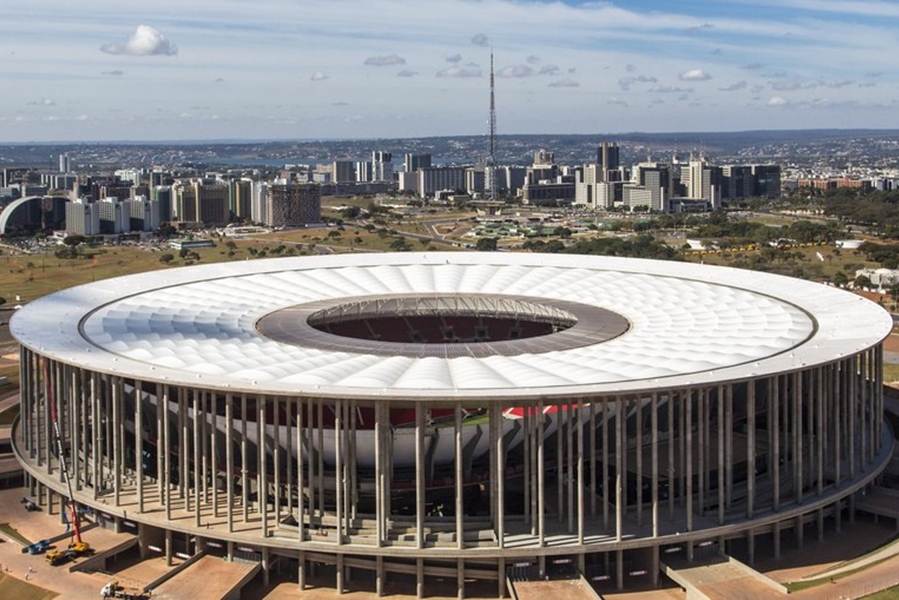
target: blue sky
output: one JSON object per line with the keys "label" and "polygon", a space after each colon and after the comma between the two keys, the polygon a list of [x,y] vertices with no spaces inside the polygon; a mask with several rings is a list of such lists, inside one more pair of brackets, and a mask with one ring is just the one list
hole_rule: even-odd
{"label": "blue sky", "polygon": [[140,3],[115,0],[5,2],[0,12],[0,142],[35,141],[402,137],[484,133],[487,128],[489,53],[495,51],[498,133],[612,133],[628,131],[692,131],[837,127],[899,127],[899,0],[751,0],[686,1],[400,0],[146,0]]}

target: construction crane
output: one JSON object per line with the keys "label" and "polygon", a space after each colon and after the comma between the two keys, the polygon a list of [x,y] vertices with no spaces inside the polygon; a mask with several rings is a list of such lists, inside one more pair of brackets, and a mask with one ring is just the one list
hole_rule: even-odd
{"label": "construction crane", "polygon": [[50,408],[50,412],[57,449],[60,467],[67,487],[68,501],[71,512],[71,518],[70,522],[73,530],[73,539],[66,550],[58,549],[47,552],[46,557],[47,562],[53,565],[61,564],[71,558],[91,553],[90,545],[82,540],[79,523],[79,517],[67,466],[64,447],[60,433],[56,408],[50,383],[48,363],[44,361],[43,370],[45,386],[45,397]]}

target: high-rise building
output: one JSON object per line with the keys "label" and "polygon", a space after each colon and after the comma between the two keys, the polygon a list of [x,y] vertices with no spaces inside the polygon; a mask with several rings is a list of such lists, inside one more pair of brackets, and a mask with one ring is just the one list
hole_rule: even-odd
{"label": "high-rise building", "polygon": [[432,159],[431,154],[420,154],[406,153],[404,159],[404,172],[413,172],[423,168],[430,168],[432,165]]}
{"label": "high-rise building", "polygon": [[263,223],[272,227],[301,227],[321,221],[321,188],[318,184],[302,183],[284,180],[280,180],[275,183],[266,186],[266,191]]}
{"label": "high-rise building", "polygon": [[209,179],[195,179],[186,181],[180,180],[172,187],[173,201],[173,212],[179,221],[191,223],[201,223],[212,226],[220,226],[225,225],[230,221],[229,198],[229,189],[227,185],[220,181]]}
{"label": "high-rise building", "polygon": [[393,173],[392,154],[388,152],[378,151],[373,151],[371,163],[372,167],[372,178],[366,181],[382,181],[393,182]]}
{"label": "high-rise building", "polygon": [[439,167],[421,168],[417,170],[418,178],[417,190],[421,198],[433,197],[437,191],[451,190],[455,191],[465,189],[465,177],[466,167],[446,166]]}
{"label": "high-rise building", "polygon": [[533,166],[537,168],[553,167],[554,163],[554,153],[546,149],[541,149],[534,152]]}
{"label": "high-rise building", "polygon": [[67,234],[72,235],[77,235],[92,236],[101,234],[99,208],[96,203],[91,202],[83,198],[78,198],[70,202],[66,203],[65,212],[65,226]]}
{"label": "high-rise building", "polygon": [[59,172],[64,174],[71,172],[71,163],[68,154],[63,153],[59,155],[58,159],[59,161]]}
{"label": "high-rise building", "polygon": [[144,196],[137,196],[134,198],[123,202],[125,215],[129,222],[128,227],[130,231],[138,231],[149,232],[157,230],[161,224],[160,217],[159,202],[150,199]]}
{"label": "high-rise building", "polygon": [[165,185],[159,185],[150,188],[150,199],[158,201],[159,207],[159,217],[160,223],[166,223],[172,221],[172,190],[171,186]]}
{"label": "high-rise building", "polygon": [[753,195],[768,198],[776,198],[780,196],[781,192],[781,169],[779,165],[770,165],[753,165],[751,167],[754,180],[754,186]]}
{"label": "high-rise building", "polygon": [[602,142],[599,146],[597,152],[597,163],[600,167],[603,182],[621,180],[619,169],[620,165],[620,152],[617,143],[613,142]]}
{"label": "high-rise building", "polygon": [[720,167],[709,165],[705,159],[691,160],[687,166],[681,168],[681,180],[686,187],[688,199],[704,200],[710,203],[712,209],[720,207],[722,194],[721,185],[722,176]]}
{"label": "high-rise building", "polygon": [[231,219],[238,221],[251,219],[251,208],[253,193],[254,180],[247,178],[233,179],[229,183],[229,210],[231,214]]}
{"label": "high-rise building", "polygon": [[347,183],[356,181],[355,168],[354,161],[334,161],[332,164],[332,181],[339,183]]}
{"label": "high-rise building", "polygon": [[372,162],[366,161],[356,161],[354,169],[355,170],[356,182],[360,183],[369,182],[374,180],[373,173],[373,166]]}
{"label": "high-rise building", "polygon": [[130,218],[127,214],[122,202],[117,197],[107,197],[95,203],[99,212],[100,233],[110,235],[130,232]]}

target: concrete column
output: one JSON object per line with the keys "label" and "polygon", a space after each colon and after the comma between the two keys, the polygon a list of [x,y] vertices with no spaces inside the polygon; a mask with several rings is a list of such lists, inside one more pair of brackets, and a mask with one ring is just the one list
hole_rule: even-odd
{"label": "concrete column", "polygon": [[266,396],[257,396],[256,400],[257,416],[256,420],[257,432],[257,508],[260,514],[260,526],[262,538],[269,537],[268,518],[268,486],[265,451],[265,440],[266,436],[265,427],[265,420]]}
{"label": "concrete column", "polygon": [[[343,543],[344,491],[345,480],[343,476],[344,468],[343,462],[344,438],[344,409],[345,403],[340,400],[336,400],[334,408],[334,460],[335,512],[336,528],[335,543],[339,545]],[[416,461],[417,470],[421,468]],[[343,555],[339,555],[341,564]],[[416,459],[418,456],[418,450],[416,450]],[[419,430],[416,426],[416,435]],[[342,572],[342,567],[337,570]]]}
{"label": "concrete column", "polygon": [[241,393],[241,440],[240,444],[241,460],[241,494],[242,516],[243,522],[247,523],[249,519],[249,481],[248,458],[248,431],[247,410],[248,410],[246,393]]}
{"label": "concrete column", "polygon": [[203,391],[195,391],[193,395],[193,406],[192,410],[193,422],[193,450],[192,454],[194,466],[193,475],[193,483],[195,522],[196,527],[201,527],[201,493],[204,487],[201,483],[201,469],[205,469],[205,458],[202,451],[200,432],[201,427],[200,420],[203,417],[201,408]]}
{"label": "concrete column", "polygon": [[[464,500],[463,459],[462,416],[462,407],[460,402],[456,402],[454,409],[454,456],[455,464],[454,476],[455,510],[456,546],[459,550],[464,548]],[[527,478],[525,478],[524,486],[527,490]]]}
{"label": "concrete column", "polygon": [[496,530],[497,544],[499,548],[503,548],[505,544],[505,505],[504,501],[505,479],[505,458],[504,437],[502,433],[502,406],[496,402],[494,410],[496,422],[495,446],[496,456]]}
{"label": "concrete column", "polygon": [[[162,414],[162,429],[158,444],[157,451],[162,458],[163,467],[160,471],[160,488],[164,493],[164,502],[167,520],[171,521],[172,516],[171,495],[171,449],[170,428],[169,424],[170,414],[169,405],[171,388],[166,383],[163,388],[161,405],[163,405]],[[97,487],[97,479],[94,486],[95,492]],[[96,420],[96,413],[94,417]]]}
{"label": "concrete column", "polygon": [[774,512],[779,510],[780,496],[780,442],[781,438],[780,421],[781,410],[780,381],[780,376],[774,376],[772,390],[772,409],[769,414],[769,426],[773,429],[772,444],[772,504]]}
{"label": "concrete column", "polygon": [[756,475],[755,477],[756,465],[756,395],[755,382],[751,380],[747,382],[747,518],[752,520],[754,512]]}
{"label": "concrete column", "polygon": [[505,577],[506,566],[506,562],[504,557],[500,557],[498,560],[498,587],[497,594],[498,598],[507,598],[506,582]]}
{"label": "concrete column", "polygon": [[625,424],[624,403],[620,397],[616,397],[616,428],[615,442],[616,446],[615,457],[616,470],[615,485],[616,492],[615,497],[615,537],[616,541],[621,541],[623,536],[624,496],[623,490],[625,485],[623,477],[624,473],[624,454],[626,450],[624,439]]}
{"label": "concrete column", "polygon": [[605,532],[609,531],[609,490],[610,486],[609,471],[609,401],[604,399],[602,405],[601,429],[602,447],[602,498],[603,528]]}
{"label": "concrete column", "polygon": [[385,580],[384,563],[382,554],[376,557],[376,570],[375,574],[376,594],[379,597],[384,596]]}
{"label": "concrete column", "polygon": [[779,521],[778,521],[773,524],[773,534],[772,532],[774,551],[774,559],[779,560],[781,556],[781,525]]}
{"label": "concrete column", "polygon": [[724,386],[719,385],[717,389],[717,447],[717,454],[718,474],[717,478],[718,490],[718,524],[723,526],[725,518],[726,499],[725,494],[726,481],[725,472],[725,443],[724,438],[725,430],[728,425],[725,418]]}
{"label": "concrete column", "polygon": [[[653,392],[650,399],[651,407],[650,419],[651,421],[651,492],[652,514],[652,537],[658,537],[659,533],[659,498],[658,481],[659,477],[658,452],[658,435],[659,431],[658,420],[658,403],[659,399],[657,393]],[[656,552],[653,554],[657,562],[658,559],[658,548],[656,547]],[[654,584],[657,585],[657,579],[654,575]],[[657,567],[653,572],[657,572]]]}
{"label": "concrete column", "polygon": [[581,421],[581,416],[584,408],[583,401],[579,401],[577,410],[578,420],[577,445],[576,472],[577,528],[578,544],[584,544],[585,534],[585,521],[584,458],[586,451],[584,444],[584,427]]}
{"label": "concrete column", "polygon": [[[305,482],[303,469],[304,465],[305,451],[303,444],[303,429],[304,425],[303,410],[304,406],[301,399],[298,396],[295,401],[296,423],[296,437],[295,441],[296,445],[297,495],[297,506],[298,540],[301,542],[305,540],[306,523],[304,501],[304,486]],[[380,536],[378,536],[378,545],[380,545]]]}
{"label": "concrete column", "polygon": [[[229,533],[234,531],[234,486],[233,451],[232,444],[234,427],[233,426],[233,396],[231,392],[228,392],[225,397],[225,450],[226,472],[226,483],[227,505],[226,511],[227,529]],[[300,498],[302,495],[302,489],[299,490]]]}
{"label": "concrete column", "polygon": [[462,600],[465,598],[465,574],[464,559],[458,557],[457,562],[457,599]]}
{"label": "concrete column", "polygon": [[637,522],[638,526],[642,527],[643,523],[643,494],[642,487],[643,475],[643,438],[642,434],[643,422],[643,413],[642,409],[643,401],[643,397],[637,396],[635,400],[636,405],[635,444],[636,492],[636,500]]}
{"label": "concrete column", "polygon": [[423,559],[419,558],[416,561],[416,598],[424,598],[424,576]]}
{"label": "concrete column", "polygon": [[594,398],[590,403],[590,425],[589,430],[590,434],[589,441],[590,473],[590,515],[592,520],[595,521],[597,514],[596,507],[597,495],[596,458],[597,460],[596,443],[596,402]]}
{"label": "concrete column", "polygon": [[538,401],[537,422],[537,507],[538,529],[538,541],[539,547],[545,547],[545,461],[544,438],[544,424],[545,418],[543,400]]}
{"label": "concrete column", "polygon": [[304,591],[306,587],[306,552],[301,549],[298,553],[298,588],[300,592]]}
{"label": "concrete column", "polygon": [[166,528],[165,533],[165,547],[166,565],[170,567],[171,565],[172,567],[173,559],[172,530]]}
{"label": "concrete column", "polygon": [[[420,549],[425,547],[424,531],[425,513],[425,470],[424,437],[425,422],[424,417],[424,410],[421,403],[416,403],[415,410],[415,458],[416,470],[415,479],[416,501],[415,519],[416,529],[416,546]],[[420,588],[421,583],[419,580],[419,597],[421,597]],[[421,558],[417,563],[421,569]]]}
{"label": "concrete column", "polygon": [[[336,582],[335,586],[337,594],[344,594],[345,559],[343,554],[339,553],[336,557],[336,565],[335,569],[336,577]],[[340,519],[338,517],[338,531],[340,528],[339,523]]]}
{"label": "concrete column", "polygon": [[674,514],[676,490],[675,467],[676,462],[675,453],[675,447],[676,431],[674,415],[676,408],[675,404],[676,395],[671,392],[666,393],[667,407],[667,426],[666,431],[668,438],[667,448],[668,452],[667,478],[668,482],[668,517],[669,521],[674,521]]}
{"label": "concrete column", "polygon": [[685,485],[686,491],[684,495],[686,504],[686,527],[687,531],[693,531],[693,442],[692,438],[693,410],[693,394],[692,390],[687,390],[684,399],[685,406],[684,429],[686,449],[685,456]]}

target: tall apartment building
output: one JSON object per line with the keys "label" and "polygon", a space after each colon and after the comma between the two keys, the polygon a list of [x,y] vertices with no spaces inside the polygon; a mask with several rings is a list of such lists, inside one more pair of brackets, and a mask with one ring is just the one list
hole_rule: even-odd
{"label": "tall apartment building", "polygon": [[604,182],[621,180],[620,171],[620,151],[616,142],[603,142],[598,146],[597,155],[597,163],[600,167],[600,171],[602,178],[599,180]]}
{"label": "tall apartment building", "polygon": [[404,171],[408,173],[416,171],[423,168],[430,168],[432,165],[432,159],[431,154],[420,154],[406,153],[404,157]]}
{"label": "tall apartment building", "polygon": [[754,181],[754,195],[769,198],[775,198],[780,197],[782,184],[781,175],[781,169],[779,165],[767,164],[769,165],[751,165]]}
{"label": "tall apartment building", "polygon": [[626,206],[633,208],[640,206],[644,206],[654,211],[667,213],[670,209],[670,200],[674,193],[674,180],[671,175],[669,165],[651,162],[645,162],[634,165],[632,183],[624,185],[622,189],[622,200]]}
{"label": "tall apartment building", "polygon": [[251,219],[251,210],[253,194],[253,189],[254,181],[248,178],[233,179],[229,183],[229,211],[231,216],[231,220],[239,221]]}
{"label": "tall apartment building", "polygon": [[128,230],[133,231],[151,232],[159,229],[161,223],[160,216],[160,203],[144,196],[138,196],[134,198],[123,202],[125,215],[128,220]]}
{"label": "tall apartment building", "polygon": [[356,182],[355,166],[353,161],[334,161],[332,164],[332,181],[339,183]]}
{"label": "tall apartment building", "polygon": [[125,207],[122,201],[114,197],[107,197],[95,203],[99,212],[100,230],[100,234],[111,235],[130,232],[130,218],[126,213]]}
{"label": "tall apartment building", "polygon": [[220,226],[225,225],[230,221],[229,198],[229,186],[220,181],[208,179],[195,179],[193,180],[179,180],[172,188],[173,214],[180,222],[195,223],[201,223],[211,226]]}
{"label": "tall apartment building", "polygon": [[65,174],[71,172],[71,164],[70,157],[64,153],[59,155],[58,159],[59,167],[59,172]]}
{"label": "tall apartment building", "polygon": [[355,164],[355,170],[356,182],[364,183],[365,182],[370,182],[374,180],[373,171],[373,166],[372,162],[366,161],[357,161]]}
{"label": "tall apartment building", "polygon": [[67,234],[72,235],[94,236],[101,234],[99,208],[96,203],[91,202],[85,198],[78,198],[65,204],[65,227]]}
{"label": "tall apartment building", "polygon": [[382,181],[393,182],[393,172],[392,153],[381,151],[373,151],[371,163],[372,167],[372,178],[366,181]]}
{"label": "tall apartment building", "polygon": [[418,179],[417,190],[420,198],[433,197],[437,191],[449,190],[461,190],[465,189],[465,177],[466,167],[452,166],[443,166],[439,167],[421,168],[417,170]]}
{"label": "tall apartment building", "polygon": [[687,191],[687,198],[692,199],[700,199],[709,202],[713,209],[721,207],[722,192],[721,188],[722,172],[720,167],[712,166],[703,159],[689,161],[688,165],[681,168],[681,180]]}
{"label": "tall apartment building", "polygon": [[271,227],[301,227],[321,221],[321,188],[318,184],[300,183],[284,180],[280,180],[266,186],[262,222]]}
{"label": "tall apartment building", "polygon": [[167,223],[173,220],[172,209],[172,190],[171,186],[165,185],[158,185],[150,188],[150,199],[158,202],[159,206],[159,217],[160,223]]}

